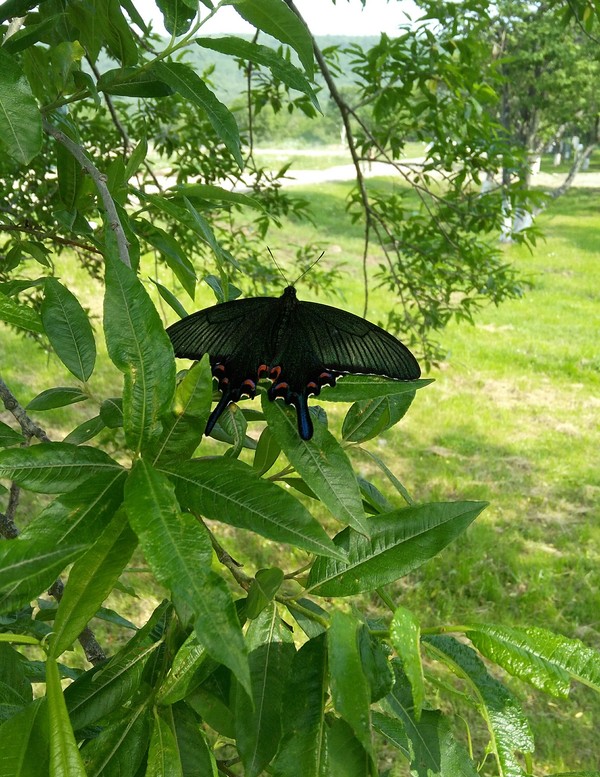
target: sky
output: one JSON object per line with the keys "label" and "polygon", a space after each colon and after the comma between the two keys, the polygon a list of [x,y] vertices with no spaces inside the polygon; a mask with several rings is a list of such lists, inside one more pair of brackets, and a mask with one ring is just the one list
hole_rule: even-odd
{"label": "sky", "polygon": [[[313,35],[379,35],[382,31],[392,35],[397,34],[398,26],[407,21],[407,13],[414,18],[417,16],[416,7],[411,0],[367,0],[367,7],[364,11],[360,0],[337,0],[335,6],[332,0],[294,0]],[[224,7],[202,28],[203,34],[253,32],[253,28],[242,19],[232,7]],[[138,0],[135,5],[146,20],[152,20],[155,31],[165,33],[161,14],[153,0]]]}

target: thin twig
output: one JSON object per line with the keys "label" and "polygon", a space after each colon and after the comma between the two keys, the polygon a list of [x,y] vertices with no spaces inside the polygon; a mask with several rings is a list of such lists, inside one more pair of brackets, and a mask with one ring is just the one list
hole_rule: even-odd
{"label": "thin twig", "polygon": [[67,148],[74,157],[88,173],[94,181],[105,208],[110,228],[115,232],[119,257],[126,266],[131,267],[128,248],[128,242],[117,212],[114,201],[106,184],[106,176],[99,171],[80,146],[65,134],[43,118],[43,127],[46,133],[50,135]]}
{"label": "thin twig", "polygon": [[0,376],[0,396],[7,411],[11,413],[20,425],[23,433],[27,439],[36,438],[43,442],[50,442],[50,439],[42,428],[30,419],[25,410],[12,393]]}
{"label": "thin twig", "polygon": [[254,579],[240,570],[241,563],[237,561],[222,547],[199,514],[194,513],[195,517],[204,527],[208,533],[214,550],[220,563],[224,565],[230,572],[239,585],[246,590],[248,590]]}
{"label": "thin twig", "polygon": [[82,243],[78,241],[67,239],[51,233],[47,233],[41,230],[31,227],[22,225],[0,224],[0,231],[9,232],[20,232],[31,235],[41,240],[48,240],[54,243],[68,247],[78,248],[90,252],[96,253],[101,255],[102,251],[93,245]]}
{"label": "thin twig", "polygon": [[[130,141],[126,129],[120,120],[115,109],[111,96],[107,92],[103,92],[103,96],[114,125],[123,140],[124,156],[128,152],[130,145]],[[98,82],[101,78],[101,74],[97,67],[90,57],[86,57],[88,63]]]}

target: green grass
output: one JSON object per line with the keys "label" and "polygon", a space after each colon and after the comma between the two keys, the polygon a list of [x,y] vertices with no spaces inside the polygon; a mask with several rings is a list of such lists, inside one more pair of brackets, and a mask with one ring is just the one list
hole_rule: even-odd
{"label": "green grass", "polygon": [[[255,149],[255,156],[259,164],[269,167],[275,168],[286,163],[291,163],[292,169],[303,170],[323,170],[334,166],[349,165],[353,163],[348,149],[338,145],[329,147],[322,147],[315,150],[309,149],[282,148],[269,150],[259,148]],[[403,158],[412,158],[424,156],[424,143],[410,142],[405,145]]]}
{"label": "green grass", "polygon": [[[451,326],[441,335],[449,354],[447,362],[430,374],[436,382],[419,393],[407,417],[381,439],[367,445],[382,456],[417,501],[485,499],[491,504],[458,542],[394,587],[393,598],[416,612],[426,626],[482,621],[550,628],[600,649],[600,470],[598,466],[600,394],[600,218],[597,214],[598,191],[575,190],[556,202],[539,219],[546,236],[531,253],[520,247],[506,246],[506,258],[534,279],[534,287],[521,299],[481,311],[474,326]],[[598,751],[595,732],[600,718],[600,698],[582,685],[575,687],[571,699],[560,703],[513,680],[510,686],[524,702],[536,736],[536,774],[598,767]],[[351,224],[343,213],[348,184],[326,184],[315,191],[295,189],[312,202],[318,226],[290,221],[268,241],[279,260],[293,256],[294,245],[314,240],[327,249],[323,263],[343,263],[340,291],[345,307],[360,313],[362,301],[359,273],[362,239],[360,226]],[[55,357],[25,344],[14,332],[3,330],[3,377],[24,403],[49,385],[75,385]],[[274,557],[274,547],[253,536],[238,537],[232,528],[218,525],[219,538],[231,553],[247,564],[247,570],[275,564],[288,568],[288,559]],[[96,412],[82,405],[36,415],[54,439],[60,439],[72,426]],[[64,276],[71,287],[84,288],[87,307],[99,316],[101,289],[68,263]],[[120,390],[120,377],[104,358],[90,386],[101,399]],[[368,458],[355,452],[355,466],[401,504]],[[112,604],[137,623],[148,614],[137,601],[120,594]],[[132,574],[128,582],[140,588],[146,600],[162,594],[140,575]],[[370,307],[371,319],[384,318],[387,299],[375,290]],[[342,421],[337,404],[324,404],[334,428]],[[315,298],[309,291],[299,283],[300,298]],[[365,605],[375,613],[378,606],[374,599]],[[320,299],[335,305],[339,299]],[[23,494],[25,509],[31,498]]]}

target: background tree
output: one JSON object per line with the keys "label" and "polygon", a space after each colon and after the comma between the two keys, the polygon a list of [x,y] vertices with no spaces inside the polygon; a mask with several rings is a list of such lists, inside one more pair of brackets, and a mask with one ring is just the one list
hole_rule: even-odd
{"label": "background tree", "polygon": [[[213,434],[226,448],[218,457],[202,438],[214,391],[206,356],[177,381],[171,344],[143,280],[150,271],[163,301],[183,314],[182,295],[192,299],[202,274],[220,300],[235,297],[236,286],[268,288],[273,270],[259,254],[266,233],[284,213],[303,214],[304,205],[283,193],[276,177],[255,165],[232,114],[211,89],[211,73],[199,73],[180,56],[188,45],[216,49],[243,61],[250,74],[265,67],[273,77],[249,95],[250,117],[259,103],[291,98],[307,115],[319,108],[312,77],[314,41],[298,17],[283,0],[235,0],[237,13],[296,53],[297,64],[275,48],[241,38],[209,39],[200,36],[204,19],[219,8],[186,0],[161,0],[170,41],[153,40],[131,0],[92,3],[85,0],[7,0],[1,6],[0,72],[3,271],[0,288],[0,318],[54,352],[73,377],[71,386],[50,386],[24,408],[10,386],[0,379],[0,395],[13,423],[0,425],[0,475],[7,483],[0,523],[0,673],[4,721],[0,727],[0,775],[198,774],[373,775],[379,772],[383,739],[417,773],[474,775],[488,753],[498,775],[530,774],[534,744],[530,726],[516,697],[488,671],[483,656],[542,691],[564,699],[571,678],[600,687],[600,656],[579,642],[542,630],[474,624],[420,628],[418,617],[392,600],[384,587],[417,568],[460,535],[486,506],[481,502],[417,503],[375,452],[368,453],[394,489],[393,502],[352,468],[352,450],[399,422],[425,380],[406,384],[364,377],[347,378],[326,396],[333,401],[351,402],[339,442],[328,429],[324,411],[314,407],[315,437],[300,441],[291,408],[264,400],[260,411],[230,407]],[[511,152],[485,106],[496,100],[488,57],[480,57],[478,14],[485,7],[473,2],[465,24],[444,5],[440,32],[424,26],[395,40],[383,37],[374,52],[354,49],[359,105],[341,98],[325,58],[314,52],[344,122],[359,179],[350,212],[365,222],[365,257],[374,233],[385,255],[380,277],[405,301],[395,316],[423,343],[453,315],[468,316],[478,302],[516,293],[515,278],[489,242],[502,215],[499,197],[479,197],[469,184],[481,173],[499,166]],[[409,133],[432,143],[423,171],[405,176],[419,199],[368,191],[360,172],[360,157],[385,159],[395,166]],[[132,557],[145,564],[166,597],[140,629],[104,605]],[[213,520],[290,548],[288,571],[272,566],[244,572],[227,551]],[[55,270],[56,254],[69,250],[84,265],[103,300],[104,355],[87,311]],[[426,700],[425,677],[435,679],[478,712],[487,737],[479,753],[456,733],[462,725],[438,709],[437,697]],[[90,408],[89,418],[55,441],[31,416],[80,402]],[[350,613],[335,600],[367,593],[379,597],[391,614],[376,623],[365,608]],[[113,624],[119,647],[107,652],[87,626],[96,615]],[[110,360],[122,376],[122,392],[98,379],[97,362]],[[79,640],[91,668],[71,659],[70,648]],[[248,422],[267,420],[258,440],[247,435]],[[160,282],[163,262],[178,280],[172,289]],[[33,683],[44,683],[45,695],[33,698]],[[460,677],[461,689],[448,684],[446,672]],[[403,221],[409,201],[414,216]]]}

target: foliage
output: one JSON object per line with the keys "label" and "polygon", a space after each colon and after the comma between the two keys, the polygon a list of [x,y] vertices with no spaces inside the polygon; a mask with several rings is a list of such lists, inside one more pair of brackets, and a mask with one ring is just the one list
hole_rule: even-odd
{"label": "foliage", "polygon": [[[418,617],[391,601],[383,588],[428,561],[468,528],[486,504],[466,501],[416,504],[383,461],[372,454],[405,505],[396,507],[352,468],[352,449],[399,422],[423,381],[405,384],[362,377],[348,378],[322,398],[351,403],[341,443],[329,432],[324,411],[314,410],[315,435],[308,443],[297,439],[293,409],[263,401],[262,412],[231,407],[214,435],[227,446],[223,457],[208,455],[203,434],[212,398],[212,378],[206,357],[176,380],[172,346],[141,278],[147,246],[154,248],[192,299],[198,266],[212,254],[218,272],[209,281],[223,300],[236,294],[231,280],[248,273],[256,285],[265,279],[259,264],[238,265],[255,244],[230,218],[229,208],[257,211],[252,226],[261,235],[291,204],[260,170],[250,196],[220,186],[244,160],[236,122],[202,77],[175,55],[198,31],[193,2],[160,2],[173,40],[159,54],[149,53],[126,20],[123,10],[146,32],[131,1],[104,3],[9,0],[0,6],[0,18],[22,15],[0,49],[3,167],[17,182],[6,202],[6,272],[0,290],[0,317],[15,327],[44,337],[76,381],[74,386],[49,387],[25,410],[2,381],[0,395],[21,429],[0,425],[0,475],[10,483],[0,548],[0,678],[1,684],[0,775],[196,774],[378,775],[382,737],[415,774],[473,775],[488,754],[497,775],[531,774],[532,734],[518,699],[488,671],[482,657],[542,691],[564,699],[571,679],[600,687],[600,656],[580,642],[540,629],[517,629],[478,623],[420,629]],[[275,79],[300,92],[304,109],[316,102],[311,82],[312,42],[304,26],[281,0],[235,0],[240,15],[296,51],[303,71],[279,53],[227,42],[233,53],[266,64]],[[438,134],[424,176],[431,175],[448,126],[459,133],[455,144],[474,172],[488,168],[463,105],[477,71],[451,66],[459,44],[440,46],[440,90],[417,115]],[[88,314],[67,285],[54,277],[47,243],[77,249],[92,273],[105,279],[103,327],[108,357],[123,376],[123,397],[102,396],[93,384],[100,349]],[[136,553],[168,595],[139,629],[103,606]],[[291,547],[301,567],[243,572],[214,535],[219,522]],[[449,195],[427,196],[423,208],[436,207],[433,225],[446,224],[452,240],[467,235],[467,211],[490,226],[475,197],[461,200],[466,171],[453,169],[460,152],[448,151],[444,167]],[[488,745],[476,753],[429,690],[438,666],[461,681],[449,687],[477,711],[488,731]],[[95,404],[94,415],[62,441],[52,441],[27,413],[79,402]],[[386,71],[384,87],[370,96],[382,113],[372,127],[355,115],[363,138],[381,133],[376,147],[397,151],[381,101],[388,92],[397,115],[408,109],[394,94]],[[375,621],[334,601],[361,593],[375,593],[390,607],[390,620]],[[86,625],[98,614],[111,619],[120,634],[120,647],[107,657]],[[153,153],[170,157],[177,185],[165,192],[152,169],[135,179]],[[38,512],[19,535],[15,521],[20,491],[41,494]],[[409,64],[405,50],[384,38],[378,59],[392,69]],[[378,228],[395,223],[403,207],[381,198],[373,211]],[[98,94],[142,99],[108,115],[100,110]],[[377,80],[376,61],[355,50],[365,90]],[[437,268],[430,254],[431,284],[459,271],[447,255]],[[421,297],[409,273],[409,289],[442,320],[452,305]],[[68,652],[78,639],[93,668],[78,669]],[[116,430],[118,446],[87,445],[106,428]],[[102,47],[120,66],[101,72],[96,65]],[[246,434],[248,423],[267,420],[257,442]],[[162,299],[180,311],[180,300],[161,284]],[[32,260],[45,268],[41,279],[26,278]],[[425,91],[426,62],[410,86]],[[45,683],[45,696],[33,699],[32,683]],[[419,57],[427,33],[407,50]],[[34,289],[42,301],[35,305],[21,295]],[[387,236],[404,246],[408,233]],[[78,65],[84,54],[92,74]],[[423,233],[417,217],[413,239]],[[330,537],[334,519],[342,528]],[[20,180],[21,165],[32,166]],[[468,103],[477,114],[477,96]]]}

